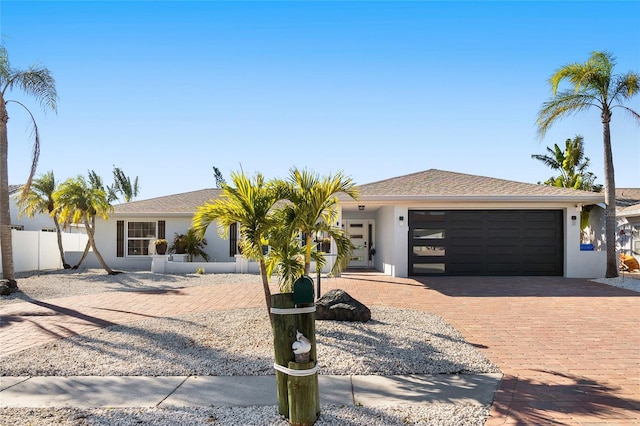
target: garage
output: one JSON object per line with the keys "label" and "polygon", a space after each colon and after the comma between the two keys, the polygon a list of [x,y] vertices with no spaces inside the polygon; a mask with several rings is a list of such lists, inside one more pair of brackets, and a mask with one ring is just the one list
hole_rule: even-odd
{"label": "garage", "polygon": [[564,252],[563,210],[409,210],[409,276],[431,275],[522,276],[563,276]]}

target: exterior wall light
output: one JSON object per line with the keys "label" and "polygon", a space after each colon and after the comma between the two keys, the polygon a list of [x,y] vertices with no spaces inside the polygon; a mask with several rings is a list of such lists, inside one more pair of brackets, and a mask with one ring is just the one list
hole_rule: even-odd
{"label": "exterior wall light", "polygon": [[362,211],[366,208],[365,207],[364,205],[358,205],[358,210]]}

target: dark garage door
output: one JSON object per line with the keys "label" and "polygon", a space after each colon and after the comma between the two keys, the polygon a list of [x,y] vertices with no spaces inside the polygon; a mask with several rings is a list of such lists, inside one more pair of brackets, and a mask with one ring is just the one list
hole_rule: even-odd
{"label": "dark garage door", "polygon": [[409,275],[456,275],[513,276],[563,276],[563,212],[559,210],[512,210],[434,211],[415,210],[409,212]]}

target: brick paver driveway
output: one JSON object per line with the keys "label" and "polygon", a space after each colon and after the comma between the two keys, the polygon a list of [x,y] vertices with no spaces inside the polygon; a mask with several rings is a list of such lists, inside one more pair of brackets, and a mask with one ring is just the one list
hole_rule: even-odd
{"label": "brick paver driveway", "polygon": [[[502,278],[444,277],[425,279],[398,279],[375,273],[346,273],[340,278],[322,279],[322,293],[332,288],[342,288],[366,304],[404,307],[432,312],[442,316],[502,369],[505,375],[493,405],[487,425],[516,424],[640,424],[640,294],[584,280],[546,277],[538,278],[506,277]],[[111,324],[130,322],[151,316],[168,316],[234,307],[265,306],[261,287],[256,285],[221,285],[206,287],[190,287],[166,292],[106,293],[98,295],[70,297],[3,306],[0,310],[0,356],[8,356],[31,346]]]}

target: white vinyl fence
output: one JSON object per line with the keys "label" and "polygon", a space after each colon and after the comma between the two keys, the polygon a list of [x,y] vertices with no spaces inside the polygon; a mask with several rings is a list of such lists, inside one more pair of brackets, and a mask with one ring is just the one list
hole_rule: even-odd
{"label": "white vinyl fence", "polygon": [[[31,231],[24,231],[12,230],[12,241],[15,272],[23,272],[62,269],[62,264],[57,243],[57,237],[55,232]],[[66,233],[62,233],[62,239],[63,247],[66,252],[73,251],[83,251],[88,238],[86,234]]]}

